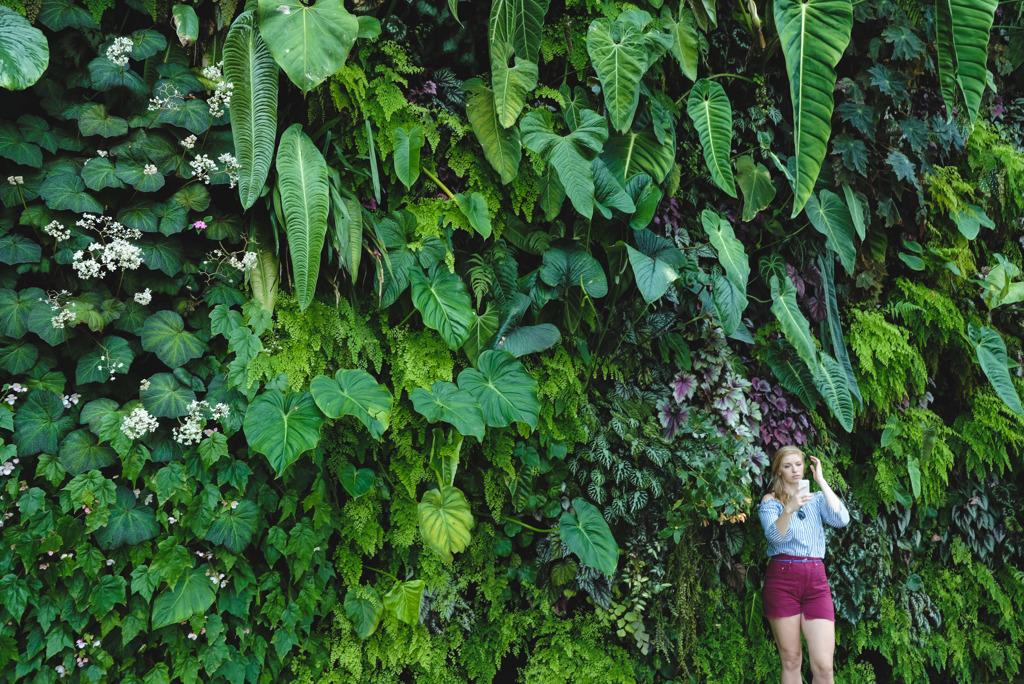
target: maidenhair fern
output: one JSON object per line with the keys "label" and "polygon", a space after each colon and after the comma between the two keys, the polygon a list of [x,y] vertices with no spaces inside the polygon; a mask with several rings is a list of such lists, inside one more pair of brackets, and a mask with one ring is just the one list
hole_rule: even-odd
{"label": "maidenhair fern", "polygon": [[851,322],[849,330],[849,341],[855,360],[854,370],[866,402],[876,408],[882,417],[894,411],[898,406],[923,394],[926,386],[927,374],[925,363],[919,352],[909,344],[910,332],[906,329],[889,322],[877,311],[855,310],[851,311]]}

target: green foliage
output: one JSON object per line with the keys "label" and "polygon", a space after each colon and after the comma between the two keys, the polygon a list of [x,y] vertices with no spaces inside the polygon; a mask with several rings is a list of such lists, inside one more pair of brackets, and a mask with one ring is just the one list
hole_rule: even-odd
{"label": "green foliage", "polygon": [[851,349],[854,356],[854,370],[866,403],[874,407],[880,417],[888,416],[905,399],[912,400],[924,393],[927,376],[925,364],[919,352],[909,344],[910,334],[908,330],[889,322],[879,312],[852,310],[848,334]]}

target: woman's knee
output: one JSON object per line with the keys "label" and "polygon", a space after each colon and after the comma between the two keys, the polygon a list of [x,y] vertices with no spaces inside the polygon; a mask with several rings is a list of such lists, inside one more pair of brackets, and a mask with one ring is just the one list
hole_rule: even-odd
{"label": "woman's knee", "polygon": [[802,664],[802,653],[800,649],[793,650],[791,649],[780,649],[780,654],[783,670],[792,672],[793,671],[800,671]]}
{"label": "woman's knee", "polygon": [[831,681],[833,674],[833,662],[831,658],[815,658],[812,653],[810,657],[811,663],[811,669],[815,680]]}

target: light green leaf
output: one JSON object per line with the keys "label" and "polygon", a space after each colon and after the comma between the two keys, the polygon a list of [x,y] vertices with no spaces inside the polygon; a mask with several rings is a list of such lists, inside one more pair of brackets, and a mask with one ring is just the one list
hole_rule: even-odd
{"label": "light green leaf", "polygon": [[472,301],[461,279],[455,274],[449,272],[446,265],[439,264],[432,268],[429,276],[424,275],[420,268],[412,268],[409,273],[412,287],[412,298],[414,306],[422,313],[424,324],[428,327],[439,332],[451,349],[458,349],[465,341],[469,334],[469,327],[473,321]]}
{"label": "light green leaf", "polygon": [[258,302],[263,310],[273,313],[278,287],[279,263],[273,251],[258,245],[256,249],[257,259],[255,268],[248,272],[248,276],[254,299]]}
{"label": "light green leaf", "polygon": [[423,579],[405,582],[397,582],[394,586],[383,598],[384,607],[399,620],[411,626],[418,624],[420,620],[420,607],[425,586]]}
{"label": "light green leaf", "polygon": [[33,85],[48,67],[49,61],[49,51],[46,37],[40,30],[34,27],[22,16],[8,7],[0,6],[0,87],[9,90],[23,90]]}
{"label": "light green leaf", "polygon": [[190,360],[201,356],[206,350],[205,344],[193,334],[184,330],[184,322],[178,314],[172,311],[160,311],[148,317],[139,332],[144,350],[154,352],[160,360],[172,369],[180,367]]}
{"label": "light green leaf", "polygon": [[471,435],[482,441],[484,437],[486,426],[480,404],[469,391],[461,390],[452,383],[443,381],[435,381],[429,390],[422,388],[415,388],[410,393],[414,408],[431,423],[442,421],[452,424],[463,435]]}
{"label": "light green leaf", "polygon": [[311,382],[310,389],[316,404],[328,418],[337,419],[346,415],[355,416],[365,425],[374,439],[379,439],[389,425],[393,401],[392,393],[384,386],[377,383],[373,376],[362,370],[338,370],[333,381],[329,376],[318,375]]}
{"label": "light green leaf", "polygon": [[853,222],[848,207],[839,196],[826,189],[820,192],[820,200],[812,195],[807,199],[806,210],[808,218],[817,231],[826,236],[826,247],[839,255],[841,261],[848,274],[852,275],[855,267],[856,253]]}
{"label": "light green leaf", "polygon": [[516,55],[530,62],[538,63],[542,38],[543,21],[551,0],[493,0],[488,25],[488,41],[491,47],[499,43],[511,44]]}
{"label": "light green leaf", "polygon": [[850,393],[845,372],[839,363],[828,354],[822,353],[819,357],[819,364],[815,370],[813,379],[816,388],[844,429],[848,432],[852,431],[855,412],[852,397]]}
{"label": "light green leaf", "polygon": [[[314,297],[326,231],[329,207],[329,189],[326,161],[314,144],[302,131],[300,124],[293,124],[282,135],[277,154],[276,165],[283,214],[294,276],[296,295],[301,310],[308,308]],[[322,1],[316,5],[329,3]]]}
{"label": "light green leaf", "polygon": [[549,164],[554,167],[565,190],[577,211],[588,219],[593,213],[594,182],[591,162],[601,151],[608,137],[607,124],[604,118],[589,110],[582,110],[580,126],[567,136],[561,136],[553,132],[553,127],[545,112],[535,110],[525,116],[521,124],[524,146],[538,154]]}
{"label": "light green leaf", "polygon": [[344,489],[354,498],[359,498],[372,490],[374,482],[374,474],[372,470],[365,468],[357,469],[353,464],[346,464],[339,472],[339,479]]}
{"label": "light green leaf", "polygon": [[460,211],[465,215],[473,229],[484,238],[489,238],[491,234],[491,225],[486,198],[480,192],[474,192],[468,195],[457,193],[455,199]]}
{"label": "light green leaf", "polygon": [[278,88],[278,67],[263,40],[252,12],[243,12],[233,22],[224,43],[223,54],[225,79],[234,85],[231,100],[231,128],[235,151],[240,166],[238,186],[243,211],[249,209],[259,197],[266,182],[273,157],[277,126]]}
{"label": "light green leaf", "polygon": [[153,604],[152,617],[152,626],[154,630],[187,620],[197,613],[205,613],[214,603],[216,596],[209,577],[204,571],[205,565],[197,568],[186,570],[179,578],[172,589],[166,590],[156,597]]}
{"label": "light green leaf", "polygon": [[171,13],[172,15],[172,25],[182,46],[187,47],[195,43],[198,38],[199,32],[199,19],[192,5],[177,4],[172,7]]}
{"label": "light green leaf", "polygon": [[394,159],[396,175],[407,188],[411,188],[419,176],[420,172],[420,151],[425,143],[423,128],[417,125],[409,129],[401,127],[395,128],[393,132],[394,140]]}
{"label": "light green leaf", "polygon": [[550,249],[544,253],[540,276],[543,281],[550,286],[559,288],[563,293],[574,287],[581,287],[590,297],[599,298],[605,296],[608,290],[607,278],[599,262],[576,243],[572,243],[562,248],[558,247]]}
{"label": "light green leaf", "polygon": [[458,376],[459,388],[470,392],[480,405],[487,424],[493,427],[504,427],[514,422],[523,422],[535,430],[540,408],[537,382],[528,374],[523,366],[516,358],[506,351],[489,350],[481,353],[476,361],[477,367],[464,369]]}
{"label": "light green leaf", "polygon": [[936,0],[936,13],[935,17],[936,33],[937,64],[941,91],[949,117],[957,104],[957,85],[963,98],[972,126],[977,118],[988,77],[988,44],[996,10],[999,3],[995,0]]}
{"label": "light green leaf", "polygon": [[514,57],[514,50],[509,43],[497,43],[491,45],[492,86],[494,93],[494,104],[499,123],[506,129],[515,124],[526,102],[527,95],[538,85],[538,68],[537,64],[516,56],[513,67],[509,68],[509,61]]}
{"label": "light green leaf", "polygon": [[493,92],[479,79],[475,78],[465,82],[464,88],[468,94],[466,106],[468,119],[473,130],[484,151],[484,156],[499,175],[503,184],[508,184],[517,174],[522,155],[519,129],[514,127],[507,129],[500,125]]}
{"label": "light green leaf", "polygon": [[979,205],[969,204],[966,208],[952,214],[952,217],[956,223],[958,229],[965,238],[972,240],[976,238],[980,232],[981,227],[995,229],[995,223]]}
{"label": "light green leaf", "polygon": [[425,492],[418,506],[420,531],[425,543],[442,557],[446,563],[451,563],[453,559],[452,554],[465,550],[471,539],[471,531],[476,524],[468,502],[462,491],[452,486],[447,486],[442,489],[432,489]]}
{"label": "light green leaf", "polygon": [[308,392],[285,395],[281,391],[270,389],[259,395],[247,409],[244,422],[244,433],[250,449],[265,455],[279,477],[283,476],[285,470],[305,452],[315,448],[318,444],[323,417]]}
{"label": "light green leaf", "polygon": [[497,312],[492,310],[490,303],[483,315],[475,314],[469,328],[469,333],[463,347],[471,363],[475,363],[480,352],[484,349],[487,342],[496,332],[500,322]]}
{"label": "light green leaf", "polygon": [[259,31],[272,55],[294,84],[307,94],[343,66],[359,32],[358,18],[346,11],[342,0],[320,0],[310,3],[299,0],[258,0]]}
{"label": "light green leaf", "polygon": [[639,99],[639,84],[648,66],[647,50],[642,30],[633,25],[602,18],[592,21],[587,33],[587,50],[602,85],[605,103],[612,126],[615,130],[624,133],[630,129]]}
{"label": "light green leaf", "polygon": [[814,369],[818,367],[818,351],[811,334],[808,321],[799,309],[796,299],[796,289],[789,277],[783,274],[781,284],[778,276],[773,275],[770,282],[772,301],[771,311],[779,321],[783,332],[785,336],[795,348],[799,356],[809,368]]}
{"label": "light green leaf", "polygon": [[670,50],[677,60],[684,76],[692,81],[697,81],[700,52],[700,42],[694,14],[689,8],[681,7],[678,21],[673,18],[668,6],[663,6],[662,11],[662,27],[669,32],[672,42]]}
{"label": "light green leaf", "polygon": [[968,337],[975,350],[979,364],[997,394],[1006,404],[1013,411],[1020,415],[1024,415],[1024,409],[1009,372],[1006,346],[998,331],[988,327],[980,327],[971,322],[968,326]]}
{"label": "light green leaf", "polygon": [[792,218],[799,214],[812,193],[827,151],[827,145],[831,132],[831,120],[834,104],[832,96],[837,78],[835,68],[849,43],[853,24],[853,9],[849,0],[775,0],[774,16],[786,61],[793,104],[796,166]]}
{"label": "light green leaf", "polygon": [[544,211],[545,221],[552,222],[560,212],[566,196],[565,190],[553,166],[548,165],[541,176],[539,206]]}
{"label": "light green leaf", "polygon": [[135,493],[126,487],[121,486],[116,488],[116,500],[111,509],[107,525],[95,533],[96,539],[100,548],[109,551],[125,545],[133,546],[155,537],[160,531],[153,509],[143,504]]}
{"label": "light green leaf", "polygon": [[648,304],[655,302],[663,296],[671,284],[680,278],[677,268],[683,265],[684,259],[678,248],[669,241],[645,229],[634,233],[638,248],[627,245],[628,257],[640,292]]}
{"label": "light green leaf", "polygon": [[371,587],[362,587],[359,592],[368,592],[370,596],[363,596],[355,590],[349,590],[346,594],[343,605],[345,613],[352,623],[357,635],[361,639],[366,639],[374,633],[379,623],[383,608],[378,593]]}
{"label": "light green leaf", "polygon": [[738,158],[736,164],[737,174],[736,179],[744,196],[744,204],[742,216],[742,221],[751,221],[758,212],[766,208],[775,197],[776,190],[768,170],[764,165],[755,162],[751,156],[747,155]]}
{"label": "light green leaf", "polygon": [[745,297],[750,273],[749,259],[745,253],[743,245],[736,237],[731,223],[709,210],[704,210],[701,217],[703,226],[718,255],[719,260],[729,279]]}
{"label": "light green leaf", "polygon": [[735,183],[730,162],[733,127],[731,103],[724,89],[718,82],[702,79],[692,87],[687,103],[687,112],[697,130],[703,151],[706,164],[715,183],[731,197],[736,197]]}
{"label": "light green leaf", "polygon": [[570,551],[578,556],[583,564],[599,570],[609,576],[613,575],[617,566],[618,546],[605,519],[597,508],[582,498],[574,498],[571,510],[563,512],[559,520],[559,531],[562,542],[566,544]]}

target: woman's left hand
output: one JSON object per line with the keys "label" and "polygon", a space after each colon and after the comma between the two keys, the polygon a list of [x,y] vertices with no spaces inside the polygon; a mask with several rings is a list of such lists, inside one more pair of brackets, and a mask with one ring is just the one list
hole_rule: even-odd
{"label": "woman's left hand", "polygon": [[822,466],[822,463],[820,459],[812,455],[808,455],[813,465],[812,470],[815,481],[820,487],[824,481]]}

